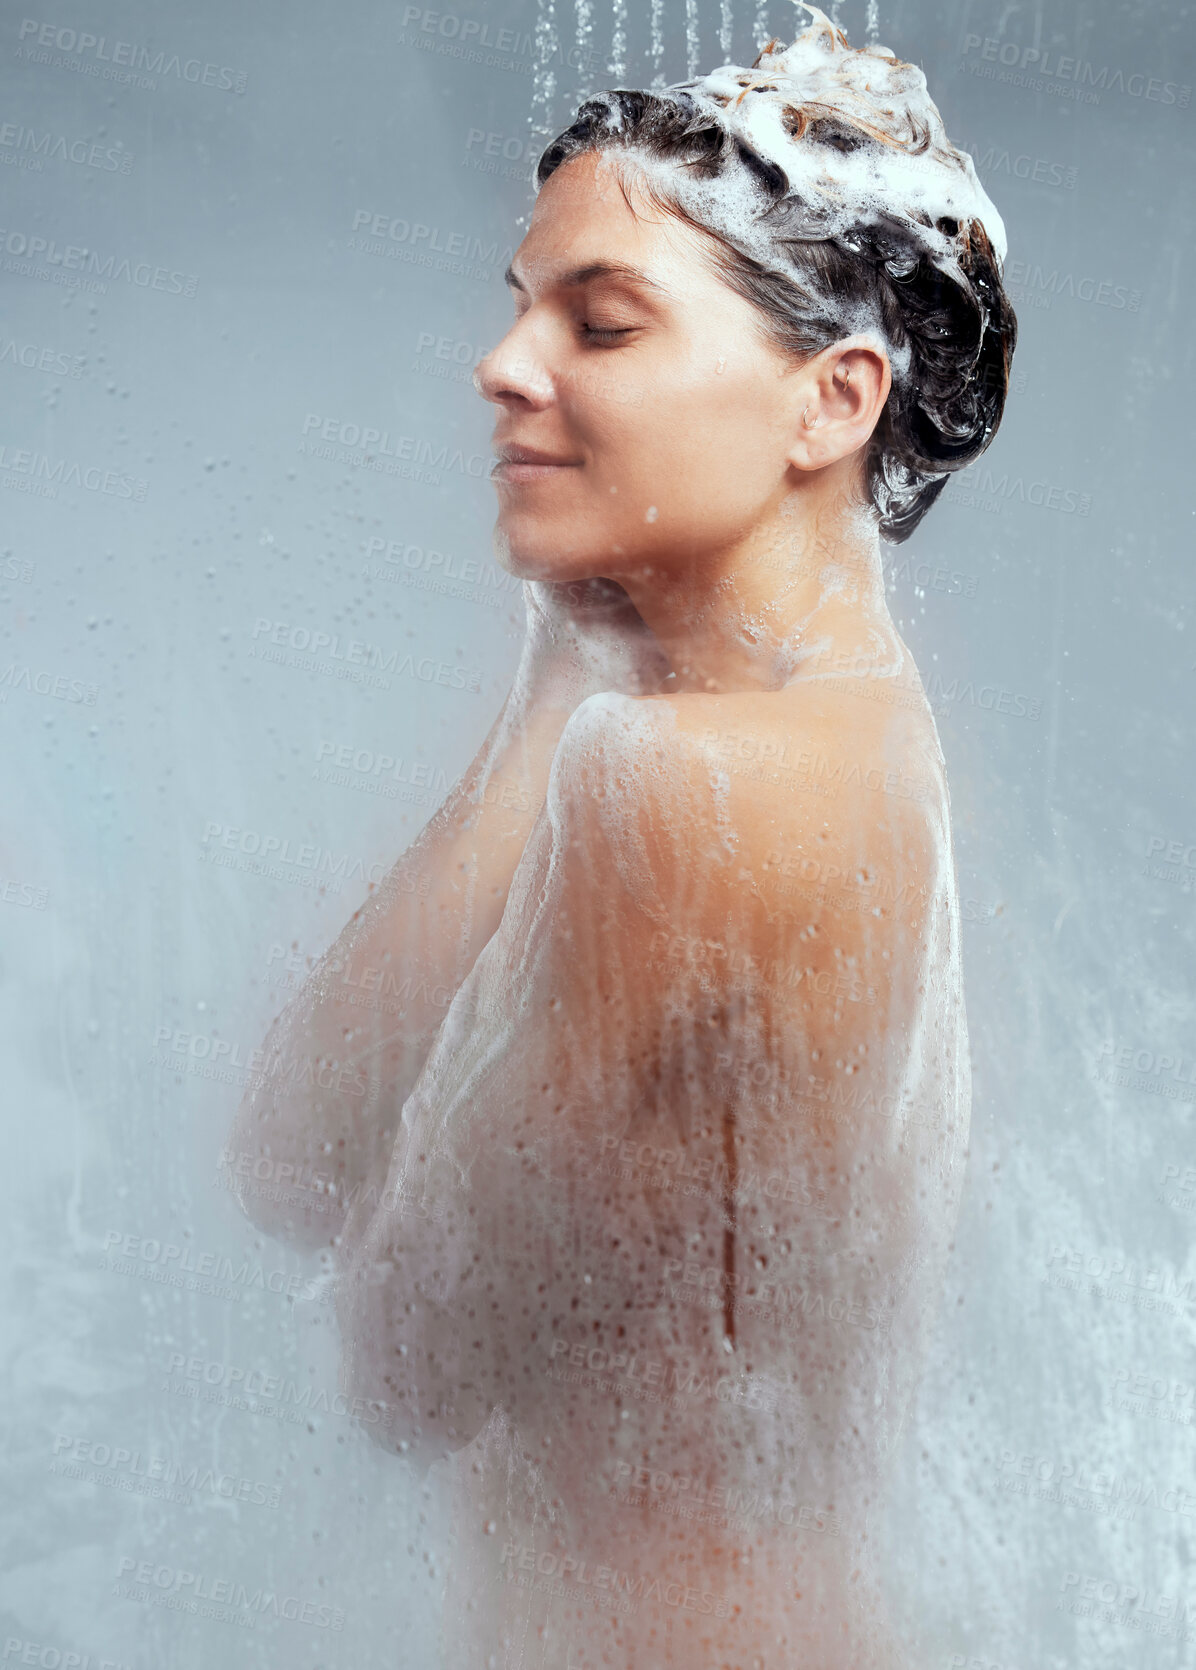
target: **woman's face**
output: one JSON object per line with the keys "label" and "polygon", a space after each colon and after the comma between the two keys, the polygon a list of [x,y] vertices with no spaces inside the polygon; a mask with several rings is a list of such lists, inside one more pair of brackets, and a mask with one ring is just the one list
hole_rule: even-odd
{"label": "woman's face", "polygon": [[[637,212],[630,209],[606,153],[587,152],[555,171],[543,188],[509,274],[516,321],[475,373],[478,390],[498,407],[494,451],[523,446],[563,462],[536,470],[501,463],[493,474],[499,503],[495,550],[506,566],[520,577],[557,580],[687,568],[743,539],[794,485],[786,460],[795,422],[794,366],[763,340],[757,311],[707,268],[698,252],[707,235],[650,207],[629,182]],[[601,270],[615,263],[644,276]]]}

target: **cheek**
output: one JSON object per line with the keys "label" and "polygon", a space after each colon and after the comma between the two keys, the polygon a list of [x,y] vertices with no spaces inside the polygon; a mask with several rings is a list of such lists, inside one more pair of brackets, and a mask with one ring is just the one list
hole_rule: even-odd
{"label": "cheek", "polygon": [[608,417],[603,434],[595,436],[599,473],[595,483],[608,492],[610,484],[619,487],[611,502],[638,516],[649,505],[657,505],[659,520],[710,516],[721,519],[762,503],[773,492],[784,471],[784,438],[776,415],[758,381],[736,382],[721,376],[664,390],[646,383],[641,405],[628,405],[618,417]]}

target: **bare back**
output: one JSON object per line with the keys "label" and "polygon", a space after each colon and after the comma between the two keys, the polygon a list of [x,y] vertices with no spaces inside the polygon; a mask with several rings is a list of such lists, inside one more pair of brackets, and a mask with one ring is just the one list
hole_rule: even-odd
{"label": "bare back", "polygon": [[456,1459],[461,1547],[474,1604],[452,1621],[455,1663],[515,1665],[689,1666],[749,1647],[770,1667],[839,1631],[844,1666],[862,1650],[887,1663],[864,1580],[869,1526],[915,1381],[958,1202],[970,1101],[955,878],[942,759],[927,706],[867,673],[757,695],[591,698],[561,737],[546,804],[516,873],[501,925],[462,988],[406,1108],[386,1190],[392,1204],[349,1226],[352,1260],[341,1309],[354,1391],[391,1400],[412,1398]]}

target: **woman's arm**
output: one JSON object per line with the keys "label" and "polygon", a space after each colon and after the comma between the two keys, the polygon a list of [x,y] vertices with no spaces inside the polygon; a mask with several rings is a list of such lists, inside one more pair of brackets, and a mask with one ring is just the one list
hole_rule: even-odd
{"label": "woman's arm", "polygon": [[[817,1455],[823,1489],[852,1477],[859,1451],[901,1414],[882,1337],[920,1302],[931,1246],[945,1221],[932,1209],[957,1165],[955,1137],[903,1119],[908,1094],[937,1106],[952,1039],[935,1011],[952,975],[939,967],[934,999],[923,914],[866,913],[826,902],[779,898],[768,883],[778,821],[791,851],[837,874],[934,873],[933,833],[920,808],[878,810],[862,785],[830,804],[728,773],[702,748],[701,698],[638,702],[596,695],[572,715],[556,752],[546,800],[496,932],[475,963],[407,1101],[381,1201],[359,1204],[343,1234],[338,1305],[349,1391],[387,1407],[386,1441],[422,1467],[472,1441],[499,1404],[558,1486],[596,1506],[616,1461],[631,1454],[692,1478],[719,1462],[742,1488],[769,1490],[807,1453]],[[832,725],[812,717],[809,744],[830,754]]]}
{"label": "woman's arm", "polygon": [[375,893],[355,914],[266,1036],[264,1068],[244,1098],[228,1145],[241,1205],[261,1228],[314,1245],[329,1243],[369,1184],[384,1178],[403,1102],[414,1084],[450,1002],[501,921],[510,883],[543,802],[555,748],[568,717],[587,696],[605,688],[636,694],[656,687],[668,666],[620,587],[598,581],[554,584],[524,582],[527,635],[512,690],[474,762]]}

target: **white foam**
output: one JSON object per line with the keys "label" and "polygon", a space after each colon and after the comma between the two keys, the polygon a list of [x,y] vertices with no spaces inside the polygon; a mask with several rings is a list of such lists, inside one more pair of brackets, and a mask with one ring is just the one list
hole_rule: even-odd
{"label": "white foam", "polygon": [[[895,220],[939,267],[957,268],[970,222],[981,221],[1001,268],[1008,250],[1003,219],[979,182],[971,157],[951,145],[921,69],[876,43],[855,50],[822,10],[795,0],[815,20],[786,48],[763,52],[758,67],[723,65],[704,76],[652,90],[661,99],[688,93],[701,111],[756,154],[783,171],[789,193],[803,204],[805,228],[814,236],[847,236],[859,225]],[[760,220],[770,200],[758,182],[741,171],[703,182],[636,149],[636,160],[699,221],[711,226],[768,269],[792,276],[792,267],[779,264],[775,221]],[[809,122],[834,118],[867,136],[860,148],[846,152],[807,136]],[[946,218],[958,222],[958,234],[939,229],[935,223]]]}

